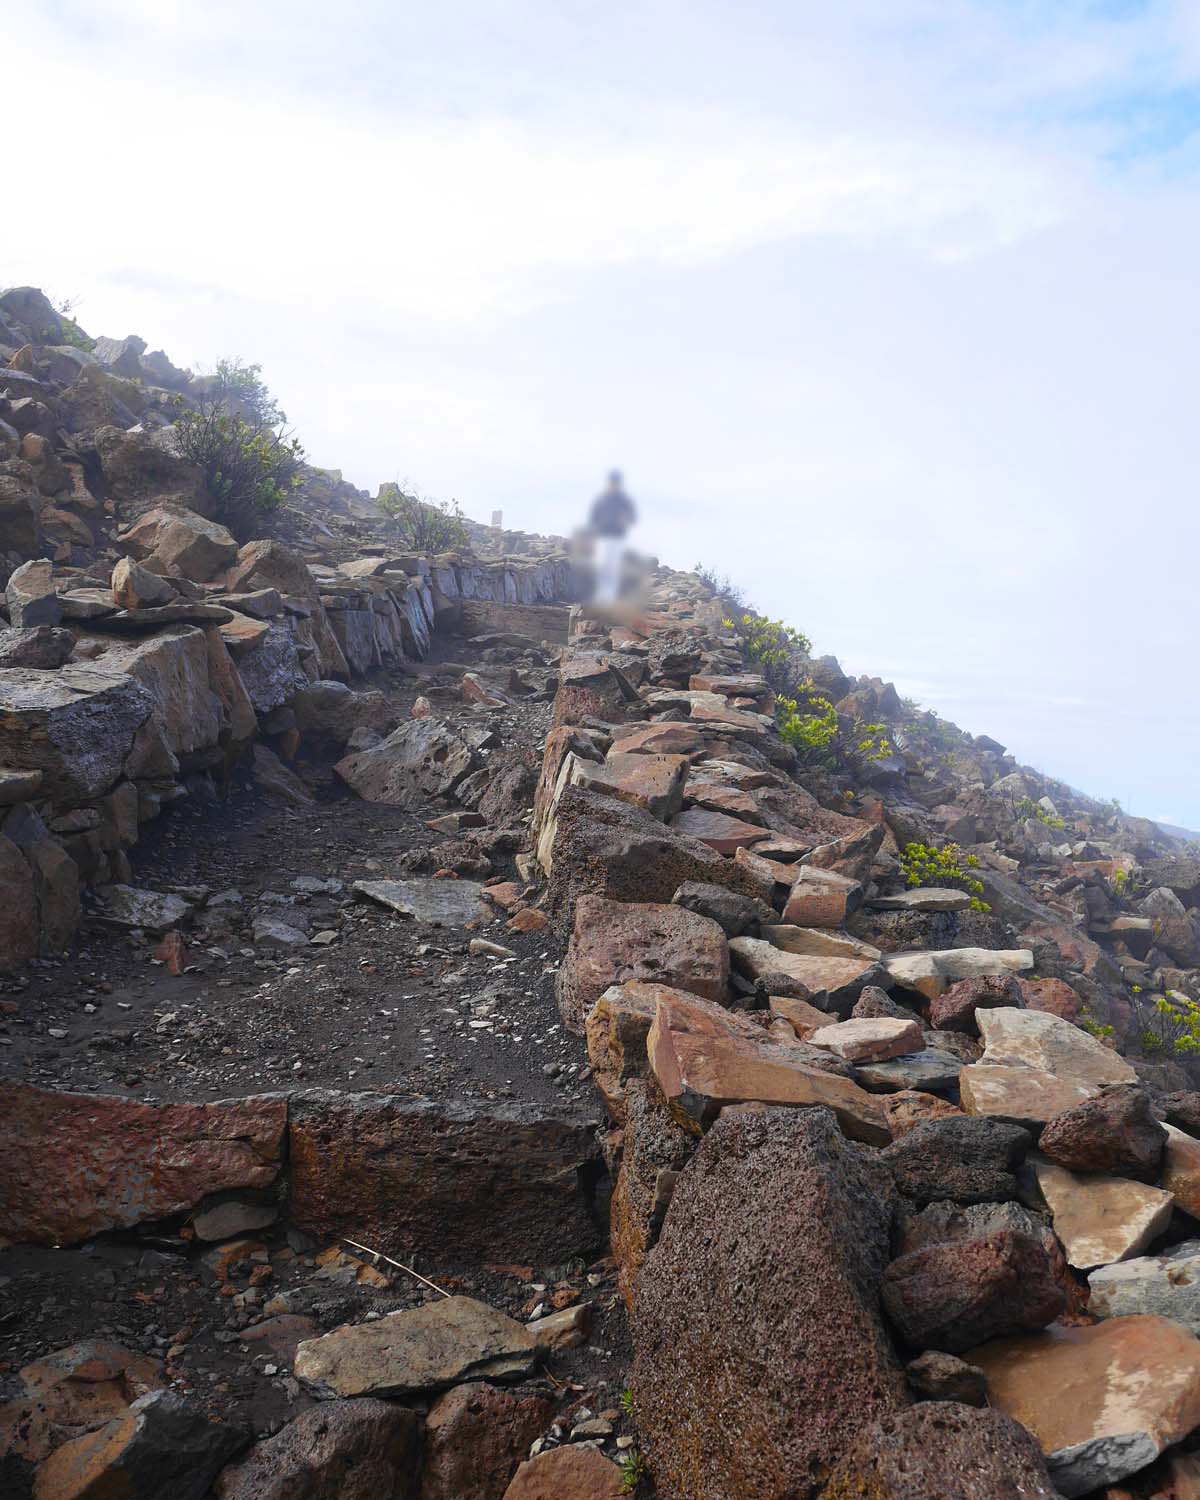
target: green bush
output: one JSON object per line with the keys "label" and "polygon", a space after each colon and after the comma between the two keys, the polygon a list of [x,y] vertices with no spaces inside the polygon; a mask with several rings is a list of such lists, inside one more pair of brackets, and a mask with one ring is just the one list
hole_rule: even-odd
{"label": "green bush", "polygon": [[959,845],[951,843],[940,848],[914,842],[906,845],[900,860],[902,873],[908,887],[949,887],[963,890],[971,895],[970,910],[987,913],[991,908],[982,898],[984,887],[981,881],[971,873],[980,863],[975,855],[964,855]]}
{"label": "green bush", "polygon": [[215,503],[213,518],[223,523],[241,541],[260,535],[262,523],[301,482],[304,458],[302,444],[283,429],[260,417],[241,416],[223,396],[207,396],[195,410],[180,401],[175,426],[181,455],[202,469],[209,492]]}
{"label": "green bush", "polygon": [[1139,1029],[1139,1042],[1142,1052],[1147,1055],[1165,1055],[1188,1060],[1200,1054],[1200,1004],[1178,991],[1167,991],[1166,995],[1135,1002]]}
{"label": "green bush", "polygon": [[380,508],[398,527],[402,543],[406,549],[427,556],[449,551],[465,545],[468,539],[462,512],[456,501],[436,502],[421,497],[395,483],[389,482],[381,485],[377,501]]}
{"label": "green bush", "polygon": [[1062,830],[1066,826],[1063,819],[1052,814],[1031,798],[1025,797],[1014,804],[1014,812],[1017,818],[1022,821],[1035,820],[1054,830]]}
{"label": "green bush", "polygon": [[279,429],[286,425],[287,418],[261,376],[261,365],[246,363],[238,357],[219,359],[212,380],[213,397],[246,421],[274,429]]}
{"label": "green bush", "polygon": [[803,633],[782,623],[746,613],[741,616],[740,625],[743,636],[743,648],[748,661],[756,667],[772,689],[779,694],[792,694],[807,680],[800,658],[811,655],[812,643]]}

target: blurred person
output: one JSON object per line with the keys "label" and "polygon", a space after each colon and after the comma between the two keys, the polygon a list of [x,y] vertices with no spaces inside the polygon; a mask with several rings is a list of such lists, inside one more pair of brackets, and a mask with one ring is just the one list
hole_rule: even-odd
{"label": "blurred person", "polygon": [[594,540],[595,552],[595,598],[598,603],[613,603],[620,594],[625,536],[636,522],[637,514],[634,504],[624,490],[622,474],[615,470],[610,472],[606,488],[593,502],[589,518],[589,530]]}

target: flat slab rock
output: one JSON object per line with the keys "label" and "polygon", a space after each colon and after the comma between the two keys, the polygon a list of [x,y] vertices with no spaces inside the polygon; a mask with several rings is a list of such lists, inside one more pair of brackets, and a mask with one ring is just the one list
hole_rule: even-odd
{"label": "flat slab rock", "polygon": [[1169,1318],[1195,1334],[1200,1334],[1200,1240],[1189,1240],[1160,1255],[1134,1258],[1095,1269],[1088,1278],[1089,1292],[1088,1312],[1102,1318],[1150,1314]]}
{"label": "flat slab rock", "polygon": [[534,1336],[519,1323],[486,1304],[467,1297],[450,1297],[396,1313],[374,1322],[343,1326],[322,1337],[299,1344],[293,1365],[296,1376],[321,1391],[345,1397],[368,1395],[409,1394],[440,1390],[466,1380],[516,1380],[532,1372],[539,1356]]}
{"label": "flat slab rock", "polygon": [[923,1051],[924,1043],[922,1028],[915,1022],[889,1018],[851,1019],[823,1027],[811,1033],[807,1039],[814,1046],[831,1052],[849,1062],[875,1062]]}
{"label": "flat slab rock", "polygon": [[819,1007],[845,1014],[864,987],[877,982],[880,976],[879,965],[868,958],[788,953],[761,939],[740,936],[729,943],[730,957],[735,968],[752,981],[761,982],[771,994],[790,995],[816,1002]]}
{"label": "flat slab rock", "polygon": [[146,1104],[125,1097],[57,1092],[19,1083],[0,1084],[0,1244],[75,1244],[107,1230],[125,1228],[188,1210],[209,1194],[227,1189],[271,1186],[280,1170],[287,1115],[286,1097],[269,1095],[205,1104]]}
{"label": "flat slab rock", "polygon": [[922,912],[959,912],[969,909],[971,897],[965,892],[949,888],[919,887],[893,895],[877,896],[870,899],[868,905],[877,910],[892,910]]}
{"label": "flat slab rock", "polygon": [[482,897],[482,884],[473,881],[426,878],[400,880],[360,880],[353,883],[352,889],[356,895],[386,907],[399,915],[436,926],[457,927],[489,922],[494,914]]}
{"label": "flat slab rock", "polygon": [[1078,1269],[1087,1270],[1127,1259],[1143,1250],[1170,1222],[1174,1201],[1171,1193],[1124,1178],[1095,1174],[1076,1174],[1043,1158],[1031,1158],[1030,1164],[1070,1264]]}
{"label": "flat slab rock", "polygon": [[965,1068],[960,1079],[963,1107],[970,1113],[995,1115],[1018,1123],[1045,1124],[1050,1118],[1096,1094],[1104,1084],[1137,1082],[1137,1074],[1125,1060],[1072,1023],[1048,1012],[1004,1007],[977,1010],[976,1019],[986,1047],[979,1061]]}
{"label": "flat slab rock", "polygon": [[539,1454],[534,1458],[521,1464],[504,1494],[503,1500],[620,1500],[628,1494],[621,1469],[595,1449],[576,1445],[565,1445]]}
{"label": "flat slab rock", "polygon": [[110,924],[131,930],[140,929],[153,932],[164,932],[179,925],[189,917],[193,909],[189,903],[176,895],[143,890],[125,885],[118,884],[96,888],[94,914]]}
{"label": "flat slab rock", "polygon": [[1034,1435],[1045,1454],[1051,1476],[1067,1500],[1121,1480],[1145,1467],[1165,1448],[1189,1435],[1200,1423],[1200,1341],[1180,1325],[1156,1315],[1115,1318],[1085,1327],[1053,1326],[1039,1334],[993,1341],[966,1353],[962,1358],[985,1371],[991,1405],[1016,1419]]}
{"label": "flat slab rock", "polygon": [[961,1060],[951,1053],[931,1048],[926,1048],[911,1054],[879,1062],[864,1063],[860,1066],[858,1075],[864,1087],[882,1093],[902,1091],[945,1091],[958,1085],[963,1068]]}
{"label": "flat slab rock", "polygon": [[895,982],[905,988],[912,989],[933,1000],[958,980],[989,975],[1018,974],[1033,968],[1033,953],[1029,950],[993,950],[977,948],[920,951],[885,955],[884,966]]}

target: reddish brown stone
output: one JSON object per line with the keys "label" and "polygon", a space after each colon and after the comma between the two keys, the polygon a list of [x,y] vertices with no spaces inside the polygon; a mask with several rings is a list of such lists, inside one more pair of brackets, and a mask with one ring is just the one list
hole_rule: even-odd
{"label": "reddish brown stone", "polygon": [[506,924],[507,930],[519,933],[528,933],[540,931],[549,926],[549,920],[545,913],[535,908],[530,907],[516,913]]}
{"label": "reddish brown stone", "polygon": [[686,724],[666,722],[636,726],[625,732],[618,727],[614,732],[614,749],[622,753],[696,755],[704,749],[704,739],[697,729]]}
{"label": "reddish brown stone", "polygon": [[123,1097],[56,1092],[18,1083],[0,1084],[0,1243],[72,1244],[107,1230],[165,1218],[193,1207],[207,1194],[230,1188],[270,1186],[279,1172],[287,1109],[283,1096],[263,1096],[206,1104],[145,1104]]}
{"label": "reddish brown stone", "polygon": [[1001,1007],[1022,1008],[1022,986],[1015,977],[1006,975],[989,975],[959,980],[930,1001],[929,1013],[931,1026],[936,1029],[978,1035],[979,1029],[975,1017],[977,1010]]}
{"label": "reddish brown stone", "polygon": [[680,810],[689,761],[686,756],[611,752],[603,765],[577,759],[572,772],[573,784],[638,805],[664,821]]}
{"label": "reddish brown stone", "polygon": [[215,1500],[416,1500],[420,1442],[420,1421],[416,1414],[404,1407],[371,1398],[325,1402],[299,1416],[274,1435],[255,1444],[241,1460],[223,1470],[213,1490]]}
{"label": "reddish brown stone", "polygon": [[1066,1301],[1050,1257],[1038,1239],[1003,1229],[988,1236],[951,1240],[899,1258],[889,1266],[883,1280],[883,1304],[891,1321],[908,1344],[919,1349],[933,1348],[956,1354],[989,1339],[1024,1332],[1038,1332],[1062,1312]]}
{"label": "reddish brown stone", "polygon": [[695,1147],[695,1137],[674,1120],[654,1079],[631,1078],[625,1090],[626,1117],[620,1166],[610,1205],[610,1249],[618,1269],[618,1289],[628,1308],[632,1306],[638,1276],[647,1254],[658,1237],[677,1179]]}
{"label": "reddish brown stone", "polygon": [[437,1400],[426,1420],[420,1500],[499,1500],[532,1443],[546,1431],[554,1416],[555,1404],[543,1395],[522,1395],[481,1381],[455,1387]]}
{"label": "reddish brown stone", "polygon": [[829,1467],[866,1424],[909,1403],[905,1381],[876,1310],[892,1212],[889,1176],[873,1156],[843,1141],[827,1111],[729,1111],[716,1122],[679,1178],[659,1241],[642,1269],[632,1322],[635,1356],[632,1385],[638,1427],[661,1500],[813,1500]]}
{"label": "reddish brown stone", "polygon": [[1057,1114],[1045,1126],[1040,1137],[1040,1150],[1051,1160],[1072,1171],[1130,1177],[1146,1183],[1157,1183],[1168,1134],[1152,1113],[1149,1094],[1137,1085],[1107,1085],[1099,1094]]}
{"label": "reddish brown stone", "polygon": [[691,807],[673,818],[670,826],[676,831],[697,839],[719,853],[732,856],[737,849],[749,846],[769,836],[768,830],[723,813],[699,807]]}
{"label": "reddish brown stone", "polygon": [[503,1500],[626,1500],[622,1470],[595,1449],[568,1445],[544,1452],[522,1464],[504,1494]]}
{"label": "reddish brown stone", "polygon": [[933,1119],[963,1115],[962,1111],[947,1100],[917,1090],[902,1090],[894,1094],[882,1096],[880,1101],[888,1125],[896,1141],[917,1127]]}
{"label": "reddish brown stone", "polygon": [[485,1105],[461,1100],[441,1104],[399,1096],[310,1090],[292,1097],[289,1131],[290,1188],[289,1219],[322,1240],[348,1237],[370,1246],[435,1250],[464,1258],[562,1260],[593,1249],[599,1237],[586,1187],[599,1162],[593,1127],[586,1121],[561,1119],[528,1105]]}
{"label": "reddish brown stone", "polygon": [[1055,978],[1018,979],[1026,1008],[1050,1013],[1072,1022],[1077,1019],[1082,1003],[1076,991],[1063,980]]}
{"label": "reddish brown stone", "polygon": [[0,1406],[0,1453],[35,1463],[45,1460],[58,1446],[119,1416],[134,1399],[163,1383],[161,1362],[105,1341],[89,1340],[45,1356],[18,1371],[19,1395]]}
{"label": "reddish brown stone", "polygon": [[632,979],[672,985],[717,1002],[725,999],[729,977],[729,953],[724,933],[715,921],[670,903],[617,903],[597,896],[581,896],[576,905],[574,929],[558,978],[558,1005],[564,1021],[572,1031],[581,1032],[592,1006],[609,987]]}

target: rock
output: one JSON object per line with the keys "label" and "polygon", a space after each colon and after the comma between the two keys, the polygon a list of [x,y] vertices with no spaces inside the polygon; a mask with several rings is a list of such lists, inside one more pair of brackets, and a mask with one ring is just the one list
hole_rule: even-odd
{"label": "rock", "polygon": [[1033,1143],[1028,1131],[999,1121],[950,1116],[918,1124],[882,1153],[901,1194],[921,1205],[945,1198],[966,1204],[1013,1199],[1019,1194],[1013,1171]]}
{"label": "rock", "polygon": [[420,1500],[498,1500],[532,1443],[546,1431],[554,1416],[554,1403],[542,1395],[522,1395],[481,1381],[455,1387],[437,1399],[426,1420]]}
{"label": "rock", "polygon": [[769,996],[768,1001],[769,1012],[773,1017],[786,1021],[800,1041],[806,1041],[817,1031],[829,1026],[829,1015],[806,1002],[795,997],[781,996]]}
{"label": "rock", "polygon": [[906,1343],[918,1349],[931,1348],[957,1354],[987,1339],[1042,1329],[1063,1311],[1066,1300],[1050,1257],[1039,1240],[1006,1229],[984,1237],[955,1239],[897,1258],[886,1270],[882,1290],[884,1310]]}
{"label": "rock", "polygon": [[976,1011],[981,1008],[992,1008],[1000,1006],[1019,1009],[1024,1007],[1020,982],[1013,975],[990,975],[957,981],[944,992],[931,1000],[929,1010],[930,1023],[934,1029],[978,1035],[979,1029],[976,1019]]}
{"label": "rock", "polygon": [[623,1088],[624,1129],[620,1165],[610,1204],[609,1227],[611,1252],[618,1268],[618,1289],[628,1308],[632,1307],[636,1283],[647,1254],[657,1240],[678,1176],[695,1148],[695,1136],[674,1119],[654,1079],[630,1078]]}
{"label": "rock", "polygon": [[986,1046],[980,1061],[964,1069],[960,1081],[963,1105],[969,1113],[994,1115],[1016,1121],[1040,1124],[1096,1093],[1107,1083],[1136,1083],[1136,1074],[1128,1063],[1080,1029],[1048,1012],[1000,1008],[978,1012],[978,1021]]}
{"label": "rock", "polygon": [[139,681],[151,695],[166,742],[174,755],[210,750],[217,746],[226,722],[221,696],[216,691],[210,667],[209,647],[204,631],[192,625],[167,622],[168,628],[157,630],[153,635],[118,641],[106,638],[101,665],[108,670],[118,670]]}
{"label": "rock", "polygon": [[703,1132],[727,1105],[751,1102],[800,1108],[827,1106],[847,1136],[878,1145],[889,1139],[883,1114],[876,1101],[849,1080],[807,1065],[797,1046],[756,1037],[748,1024],[700,998],[660,988],[646,1046],[651,1068],[674,1119],[697,1135]]}
{"label": "rock", "polygon": [[1070,1022],[1076,1021],[1082,1002],[1074,989],[1064,981],[1056,978],[1019,979],[1024,1004],[1026,1008],[1050,1013]]}
{"label": "rock", "polygon": [[40,943],[39,915],[31,868],[20,848],[6,836],[0,833],[0,971],[9,971],[18,967],[38,953]]}
{"label": "rock", "polygon": [[639,1428],[661,1500],[727,1500],[738,1495],[764,1500],[813,1500],[825,1471],[873,1419],[904,1407],[908,1399],[902,1374],[876,1311],[892,1213],[888,1177],[871,1156],[844,1142],[826,1111],[729,1111],[714,1125],[679,1178],[660,1240],[642,1270],[632,1324],[635,1362],[631,1381]]}
{"label": "rock", "polygon": [[1186,909],[1178,896],[1170,888],[1162,887],[1152,891],[1138,903],[1138,913],[1152,920],[1155,945],[1183,968],[1200,967],[1200,919]]}
{"label": "rock", "polygon": [[94,433],[94,444],[99,457],[108,494],[119,503],[122,514],[132,516],[148,510],[163,508],[165,495],[178,505],[201,512],[211,506],[201,469],[180,457],[173,428],[130,430],[110,425],[101,427]]}
{"label": "rock", "polygon": [[137,1399],[123,1416],[116,1417],[97,1430],[62,1445],[39,1468],[34,1479],[33,1500],[103,1500],[110,1495],[126,1500],[203,1500],[220,1469],[246,1442],[249,1434],[237,1427],[210,1420],[201,1404],[168,1390],[154,1390]]}
{"label": "rock", "polygon": [[987,1406],[986,1378],[981,1370],[950,1354],[937,1350],[928,1350],[909,1363],[904,1372],[911,1388],[924,1400],[957,1402],[976,1407]]}
{"label": "rock", "polygon": [[822,1494],[823,1500],[936,1500],[1060,1500],[1035,1441],[1023,1427],[1000,1412],[937,1399],[870,1423],[835,1467]]}
{"label": "rock", "polygon": [[862,900],[862,887],[832,872],[805,866],[799,869],[783,911],[783,922],[803,928],[839,928]]}
{"label": "rock", "polygon": [[381,732],[365,748],[372,748],[382,742],[382,734],[394,719],[384,694],[377,692],[356,692],[345,684],[331,680],[322,680],[308,684],[290,700],[296,716],[297,726],[302,734],[331,745],[345,745],[358,729]]}
{"label": "rock", "polygon": [[24,555],[39,549],[40,502],[33,478],[33,470],[25,470],[28,479],[23,479],[14,474],[0,472],[0,551]]}
{"label": "rock", "polygon": [[182,506],[159,506],[143,513],[134,524],[119,534],[117,540],[126,547],[133,557],[149,564],[153,571],[202,583],[214,578],[232,564],[237,556],[238,544],[225,527]]}
{"label": "rock", "polygon": [[618,798],[643,808],[665,822],[680,810],[689,763],[687,756],[619,753],[611,753],[602,765],[576,758],[571,773],[572,784]]}
{"label": "rock", "polygon": [[300,554],[276,540],[258,540],[247,543],[239,549],[236,560],[225,575],[225,586],[228,592],[258,592],[273,588],[282,596],[306,607],[314,643],[318,649],[320,676],[324,678],[344,678],[350,675],[347,661],[322,604],[316,582]]}
{"label": "rock", "polygon": [[1163,1095],[1163,1102],[1166,1108],[1166,1118],[1169,1123],[1195,1137],[1200,1137],[1200,1092],[1180,1091]]}
{"label": "rock", "polygon": [[601,1237],[591,1212],[590,1193],[600,1167],[592,1120],[565,1118],[538,1106],[461,1099],[440,1103],[398,1095],[307,1090],[292,1095],[289,1114],[290,1222],[323,1240],[348,1236],[368,1245],[386,1244],[396,1249],[444,1252],[448,1223],[454,1226],[454,1254],[479,1259],[531,1258],[561,1263],[592,1250]]}
{"label": "rock", "polygon": [[352,1401],[327,1401],[299,1415],[273,1436],[257,1442],[242,1459],[222,1471],[214,1490],[215,1500],[417,1500],[421,1422],[415,1413],[405,1408],[370,1398]]}
{"label": "rock", "polygon": [[672,896],[672,902],[702,916],[717,922],[728,937],[736,937],[744,934],[757,935],[762,922],[772,922],[774,912],[763,902],[709,883],[698,881],[684,881]]}
{"label": "rock", "polygon": [[647,1037],[655,1015],[658,995],[685,994],[657,984],[634,981],[608,989],[594,1005],[585,1022],[588,1056],[595,1082],[613,1118],[620,1124],[625,1121],[625,1091],[630,1080],[645,1076],[649,1068],[646,1049]]}
{"label": "rock", "polygon": [[493,914],[482,898],[483,886],[476,881],[429,879],[355,881],[352,887],[355,894],[384,906],[402,916],[437,926],[456,927],[489,922]]}
{"label": "rock", "polygon": [[321,1391],[343,1396],[415,1394],[436,1391],[471,1379],[510,1380],[528,1375],[537,1361],[535,1340],[522,1325],[480,1301],[457,1295],[391,1314],[375,1322],[344,1326],[298,1346],[294,1367],[296,1376]]}
{"label": "rock", "polygon": [[192,1227],[198,1239],[209,1242],[216,1242],[244,1235],[272,1224],[278,1216],[278,1206],[275,1202],[236,1198],[224,1198],[205,1206],[192,1217]]}
{"label": "rock", "polygon": [[114,600],[123,608],[129,610],[153,608],[172,603],[178,597],[175,588],[162,577],[150,571],[126,556],[119,560],[113,569],[111,577],[111,587]]}
{"label": "rock", "polygon": [[1164,1127],[1167,1138],[1160,1186],[1172,1195],[1177,1208],[1196,1219],[1200,1219],[1200,1142],[1175,1126],[1169,1124]]}
{"label": "rock", "polygon": [[1140,1087],[1127,1084],[1104,1085],[1100,1093],[1052,1117],[1040,1134],[1039,1150],[1057,1164],[1074,1172],[1103,1173],[1154,1184],[1158,1179],[1168,1134],[1152,1113],[1150,1095]]}
{"label": "rock", "polygon": [[45,670],[56,670],[66,662],[74,648],[75,639],[70,631],[47,625],[41,625],[26,629],[0,630],[0,668],[24,667]]}
{"label": "rock", "polygon": [[898,1140],[919,1126],[934,1120],[952,1117],[962,1117],[962,1111],[948,1101],[931,1094],[915,1090],[902,1090],[894,1094],[882,1096],[880,1102],[894,1141]]}
{"label": "rock", "polygon": [[[761,928],[761,937],[775,947],[785,952],[802,955],[865,960],[874,963],[882,957],[880,950],[844,932],[830,929],[800,927],[770,921]],[[913,1012],[907,1012],[905,1019],[920,1020]],[[854,1003],[857,1009],[861,997]]]}
{"label": "rock", "polygon": [[1094,1174],[1080,1177],[1049,1161],[1030,1158],[1037,1185],[1052,1216],[1055,1230],[1071,1265],[1083,1271],[1135,1256],[1166,1228],[1172,1215],[1172,1194],[1125,1179]]}
{"label": "rock", "polygon": [[638,980],[674,986],[716,1002],[725,1000],[729,977],[727,941],[720,927],[710,919],[673,904],[653,903],[623,904],[595,896],[581,896],[576,905],[573,932],[558,978],[557,995],[560,1014],[569,1030],[581,1033],[592,1006],[611,985]]}
{"label": "rock", "polygon": [[813,1046],[828,1050],[850,1062],[873,1062],[921,1051],[924,1044],[920,1026],[912,1022],[890,1019],[859,1019],[827,1025],[811,1033],[807,1039]]}
{"label": "rock", "polygon": [[191,915],[193,908],[179,896],[142,890],[127,885],[110,885],[97,888],[95,892],[96,915],[109,924],[130,930],[143,930],[160,934],[186,921]]}
{"label": "rock", "polygon": [[966,892],[945,888],[919,887],[892,895],[872,897],[868,903],[873,909],[925,912],[960,912],[969,909],[971,898]]}
{"label": "rock", "polygon": [[1162,1450],[1191,1433],[1200,1422],[1200,1342],[1180,1326],[1157,1316],[1115,1318],[1087,1327],[1054,1326],[1037,1335],[993,1341],[969,1353],[968,1359],[985,1371],[991,1404],[1020,1422],[1040,1444],[1056,1487],[1069,1499],[1118,1482],[1148,1465]]}
{"label": "rock", "polygon": [[1196,1334],[1200,1333],[1200,1240],[1189,1240],[1158,1255],[1131,1259],[1094,1269],[1088,1277],[1089,1293],[1088,1312],[1099,1318],[1151,1314],[1168,1318]]}
{"label": "rock", "polygon": [[530,1320],[526,1325],[540,1349],[544,1351],[561,1350],[579,1347],[586,1343],[592,1327],[592,1303],[578,1303],[560,1311]]}
{"label": "rock", "polygon": [[122,1414],[131,1402],[162,1383],[161,1362],[111,1342],[90,1339],[46,1355],[20,1369],[16,1378],[20,1392],[0,1406],[0,1454],[39,1464],[58,1447]]}
{"label": "rock", "polygon": [[670,825],[674,831],[696,839],[720,854],[731,855],[739,848],[747,847],[768,837],[769,830],[723,813],[692,806],[675,816]]}
{"label": "rock", "polygon": [[27,629],[39,626],[58,626],[62,618],[62,611],[54,585],[52,563],[46,558],[23,563],[10,574],[5,592],[11,626],[20,629]]}
{"label": "rock", "polygon": [[[285,623],[273,621],[266,624],[255,622],[240,632],[240,643],[232,652],[237,662],[237,671],[255,713],[264,717],[287,704],[310,684],[300,657],[297,639]],[[229,632],[236,626],[238,617],[231,613],[227,622],[221,626],[222,644],[230,650]]]}
{"label": "rock", "polygon": [[874,986],[863,989],[851,1012],[852,1019],[867,1019],[888,1017],[912,1021],[923,1026],[923,1019],[918,1012],[897,1002],[881,988]]}
{"label": "rock", "polygon": [[6,1244],[75,1244],[109,1229],[124,1228],[189,1210],[210,1193],[235,1188],[271,1186],[279,1172],[287,1107],[281,1095],[204,1104],[152,1105],[117,1096],[75,1094],[11,1082],[0,1085],[0,1241]]}
{"label": "rock", "polygon": [[406,721],[376,747],[347,756],[333,767],[342,780],[366,800],[404,807],[416,807],[429,796],[449,796],[466,775],[478,767],[478,757],[461,738],[437,719],[425,718]]}
{"label": "rock", "polygon": [[883,1062],[862,1064],[857,1073],[864,1087],[880,1092],[903,1091],[952,1090],[958,1085],[962,1071],[962,1063],[954,1054],[935,1049],[926,1050]]}
{"label": "rock", "polygon": [[521,1464],[503,1496],[503,1500],[622,1500],[627,1494],[621,1469],[595,1449],[568,1445],[546,1451]]}
{"label": "rock", "polygon": [[846,1015],[864,988],[878,982],[881,972],[879,965],[868,959],[804,955],[787,953],[760,939],[740,936],[729,943],[730,957],[735,968],[767,993],[804,999],[838,1015]]}
{"label": "rock", "polygon": [[931,1000],[944,993],[955,981],[992,975],[1018,974],[1034,967],[1031,950],[996,950],[977,948],[960,948],[946,950],[891,954],[884,956],[884,965],[893,980],[904,988],[914,990]]}

